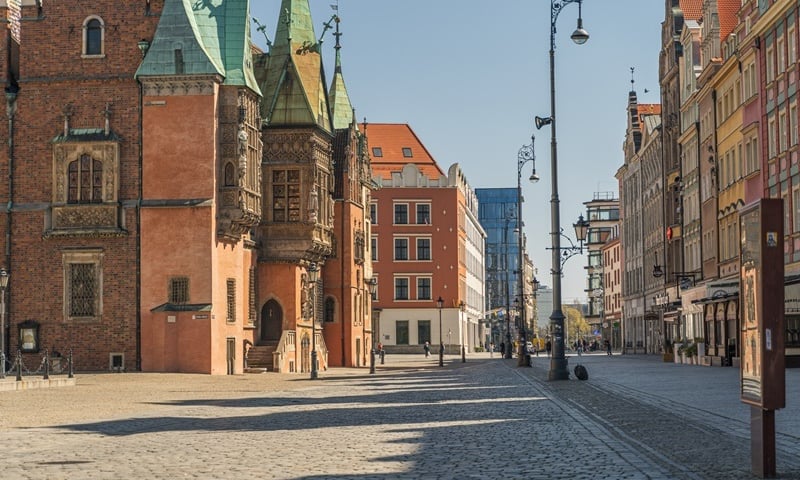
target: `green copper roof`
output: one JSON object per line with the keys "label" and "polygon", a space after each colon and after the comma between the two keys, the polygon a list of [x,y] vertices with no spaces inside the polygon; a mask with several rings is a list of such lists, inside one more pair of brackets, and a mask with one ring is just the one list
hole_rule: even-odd
{"label": "green copper roof", "polygon": [[340,53],[340,47],[337,36],[336,55],[336,61],[333,81],[330,90],[330,99],[333,118],[332,120],[334,129],[346,129],[354,120],[353,108],[347,91],[342,73]]}
{"label": "green copper roof", "polygon": [[321,56],[315,35],[308,0],[282,0],[274,42],[267,60],[256,74],[259,86],[264,95],[262,106],[262,117],[268,125],[278,126],[316,125],[328,132],[332,132],[327,93]]}
{"label": "green copper roof", "polygon": [[136,74],[137,78],[144,76],[214,74],[224,76],[224,84],[247,86],[259,93],[253,72],[250,48],[249,0],[208,0],[201,2],[194,0],[165,0],[164,8],[154,37],[145,57]]}

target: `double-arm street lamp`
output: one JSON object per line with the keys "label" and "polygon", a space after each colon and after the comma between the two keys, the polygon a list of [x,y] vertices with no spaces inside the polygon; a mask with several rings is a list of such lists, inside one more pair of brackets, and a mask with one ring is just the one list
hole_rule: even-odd
{"label": "double-arm street lamp", "polygon": [[[519,290],[518,294],[520,299],[524,299],[524,254],[522,210],[522,186],[521,184],[523,167],[530,161],[532,164],[532,171],[528,181],[535,183],[539,181],[539,177],[536,173],[535,162],[535,136],[531,134],[531,145],[525,145],[518,150],[517,175],[517,218],[518,262],[518,284]],[[519,343],[520,346],[519,357],[520,366],[524,363],[524,355],[521,353],[524,351],[527,334],[525,326],[526,321],[525,302],[521,302],[520,316]]]}
{"label": "double-arm street lamp", "polygon": [[442,332],[442,310],[444,301],[440,295],[436,302],[439,313],[439,337],[440,341],[439,352],[439,366],[443,367],[444,363],[443,362],[444,348]]}
{"label": "double-arm street lamp", "polygon": [[311,362],[310,379],[317,379],[318,377],[317,357],[316,344],[316,313],[315,309],[316,297],[316,286],[319,276],[319,266],[315,263],[311,263],[307,269],[309,277],[309,296],[310,306],[308,310],[310,315],[310,319],[312,324],[312,341]]}
{"label": "double-arm street lamp", "polygon": [[577,2],[579,10],[576,30],[572,33],[571,38],[576,44],[583,44],[589,39],[589,33],[583,29],[581,10],[583,0],[551,0],[550,45],[549,55],[551,112],[549,118],[535,117],[537,130],[546,124],[551,126],[551,181],[552,185],[551,204],[551,249],[553,292],[553,309],[550,319],[551,329],[553,337],[551,362],[548,376],[549,380],[565,380],[569,378],[568,363],[564,350],[564,316],[561,305],[562,248],[560,242],[562,234],[560,220],[557,174],[556,106],[555,83],[555,46],[556,22],[559,14],[565,6]]}

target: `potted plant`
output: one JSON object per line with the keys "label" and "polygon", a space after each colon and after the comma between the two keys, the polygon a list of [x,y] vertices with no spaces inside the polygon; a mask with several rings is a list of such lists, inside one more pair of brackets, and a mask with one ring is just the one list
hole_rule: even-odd
{"label": "potted plant", "polygon": [[665,362],[674,362],[674,353],[672,341],[668,339],[664,339],[663,360]]}
{"label": "potted plant", "polygon": [[697,355],[697,343],[693,342],[687,345],[685,349],[685,354],[688,360],[688,364],[695,364],[695,359]]}

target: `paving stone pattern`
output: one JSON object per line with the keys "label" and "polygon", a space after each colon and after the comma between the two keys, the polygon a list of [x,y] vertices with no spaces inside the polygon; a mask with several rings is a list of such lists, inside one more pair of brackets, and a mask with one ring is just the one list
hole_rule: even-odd
{"label": "paving stone pattern", "polygon": [[[351,478],[356,479],[751,479],[749,441],[749,407],[738,401],[738,370],[668,364],[652,357],[589,355],[570,358],[571,369],[578,361],[588,368],[588,381],[546,382],[548,359],[535,357],[533,368],[517,367],[515,361],[473,353],[465,364],[456,356],[446,358],[445,368],[437,367],[438,358],[415,355],[391,355],[373,376],[364,369],[331,369],[314,382],[297,375],[271,374],[218,377],[196,375],[144,374],[78,375],[77,386],[35,390],[0,392],[0,469],[3,479],[223,479],[232,478],[295,479]],[[800,479],[800,405],[800,370],[787,372],[787,408],[775,415],[778,432],[778,479]]]}

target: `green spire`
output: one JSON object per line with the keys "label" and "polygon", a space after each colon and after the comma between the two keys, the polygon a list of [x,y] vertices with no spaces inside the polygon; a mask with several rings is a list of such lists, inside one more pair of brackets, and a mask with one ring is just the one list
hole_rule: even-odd
{"label": "green spire", "polygon": [[330,90],[330,99],[333,118],[333,125],[334,129],[346,129],[354,120],[353,108],[347,91],[342,73],[340,49],[341,50],[340,40],[341,34],[339,31],[339,19],[337,16],[336,21],[336,30],[335,35],[336,39],[335,52],[335,68],[333,81]]}
{"label": "green spire", "polygon": [[315,36],[308,0],[282,0],[274,42],[262,70],[255,72],[265,99],[262,105],[262,118],[270,125],[296,126],[301,125],[316,125],[328,132],[332,132],[327,93],[319,45]]}

